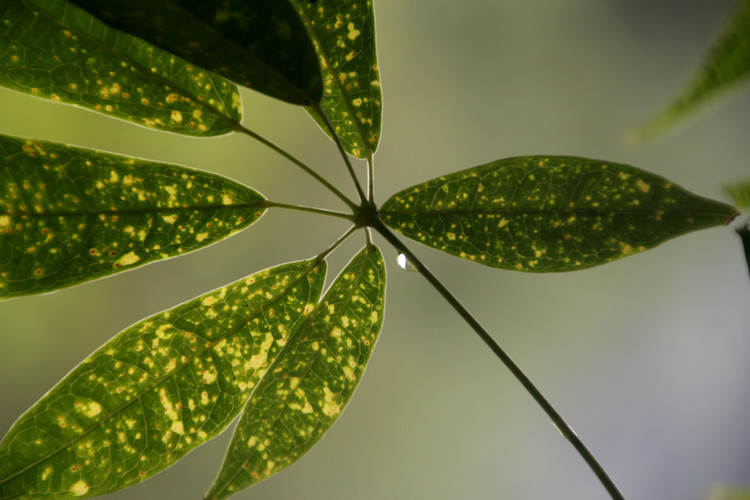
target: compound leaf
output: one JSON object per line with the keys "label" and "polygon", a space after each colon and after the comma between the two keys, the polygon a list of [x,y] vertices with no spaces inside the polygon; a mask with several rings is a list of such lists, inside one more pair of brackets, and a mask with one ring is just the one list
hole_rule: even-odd
{"label": "compound leaf", "polygon": [[321,74],[317,56],[311,40],[294,7],[286,1],[274,0],[205,0],[198,2],[191,0],[71,0],[76,4],[92,13],[113,27],[139,37],[165,50],[212,71],[232,81],[294,104],[310,104],[319,102],[322,94]]}
{"label": "compound leaf", "polygon": [[374,13],[372,0],[342,0],[334,2],[301,0],[290,0],[298,9],[313,38],[320,58],[324,84],[323,96],[319,110],[314,107],[309,111],[326,133],[331,134],[320,114],[320,110],[330,119],[347,152],[358,158],[365,158],[376,151],[380,135],[382,100],[376,52]]}
{"label": "compound leaf", "polygon": [[657,116],[635,131],[636,137],[647,139],[669,128],[709,102],[715,97],[733,88],[747,80],[750,75],[750,0],[742,0],[710,52],[706,57],[701,68],[682,94]]}
{"label": "compound leaf", "polygon": [[46,142],[28,140],[0,135],[0,292],[0,298],[45,292],[105,276],[150,262],[198,249],[230,235],[256,221],[264,212],[265,198],[253,190],[223,177],[187,168]]}
{"label": "compound leaf", "polygon": [[738,214],[733,207],[695,195],[661,177],[627,165],[575,157],[555,156],[532,156],[505,159],[438,178],[404,190],[393,196],[382,206],[381,213],[384,222],[395,230],[426,245],[469,260],[498,268],[534,272],[571,271],[595,266],[651,248],[669,239],[691,231],[727,223]]}
{"label": "compound leaf", "polygon": [[315,444],[339,417],[357,385],[368,361],[382,325],[385,288],[385,269],[381,253],[375,246],[369,246],[362,250],[335,280],[323,299],[300,329],[293,334],[287,345],[254,391],[239,421],[220,473],[206,497],[212,500],[225,498],[272,475],[295,462]]}
{"label": "compound leaf", "polygon": [[86,359],[18,420],[0,444],[0,498],[35,497],[53,498],[94,496],[117,490],[142,481],[174,463],[189,451],[217,435],[234,419],[251,392],[287,341],[291,333],[315,307],[325,282],[325,262],[303,261],[270,268],[130,326]]}
{"label": "compound leaf", "polygon": [[236,85],[128,34],[110,28],[85,11],[63,0],[0,0],[0,85],[36,96],[83,107],[148,127],[195,136],[211,136],[230,133],[241,120],[241,99]]}

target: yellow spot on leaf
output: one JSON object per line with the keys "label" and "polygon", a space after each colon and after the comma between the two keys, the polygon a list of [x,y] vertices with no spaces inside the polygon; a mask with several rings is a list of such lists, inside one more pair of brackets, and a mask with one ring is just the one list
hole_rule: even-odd
{"label": "yellow spot on leaf", "polygon": [[325,415],[330,416],[338,415],[341,411],[341,406],[334,401],[336,395],[327,387],[323,387],[324,393],[324,401],[322,410]]}
{"label": "yellow spot on leaf", "polygon": [[86,412],[85,410],[85,415],[92,418],[96,416],[100,413],[102,409],[101,405],[95,402],[91,402],[87,407]]}
{"label": "yellow spot on leaf", "polygon": [[87,483],[83,481],[78,481],[71,486],[70,490],[74,495],[79,496],[85,495],[89,491],[89,487]]}
{"label": "yellow spot on leaf", "polygon": [[212,383],[216,380],[217,376],[218,375],[214,372],[207,370],[206,369],[203,373],[203,379],[204,383],[208,384]]}
{"label": "yellow spot on leaf", "polygon": [[140,259],[139,255],[134,254],[136,253],[132,251],[122,256],[116,263],[120,266],[128,266],[137,263]]}
{"label": "yellow spot on leaf", "polygon": [[170,428],[173,432],[180,435],[184,434],[184,429],[183,422],[179,420],[175,420],[172,424]]}
{"label": "yellow spot on leaf", "polygon": [[361,32],[355,28],[355,27],[354,23],[349,23],[348,26],[348,32],[347,36],[350,40],[354,40],[359,36]]}

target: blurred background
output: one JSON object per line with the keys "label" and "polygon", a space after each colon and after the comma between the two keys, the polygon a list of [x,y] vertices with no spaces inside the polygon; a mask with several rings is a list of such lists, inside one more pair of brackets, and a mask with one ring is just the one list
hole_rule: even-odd
{"label": "blurred background", "polygon": [[[536,0],[376,0],[379,57],[384,95],[383,134],[376,160],[376,195],[381,202],[399,189],[449,172],[510,156],[532,154],[570,154],[632,164],[662,175],[700,195],[727,200],[720,185],[750,176],[750,91],[741,92],[662,139],[637,148],[625,141],[625,131],[656,112],[687,81],[734,4],[728,0],[567,0],[563,2]],[[676,239],[648,252],[595,269],[566,274],[534,275],[495,270],[411,245],[507,350],[583,438],[628,499],[706,499],[716,484],[750,485],[750,283],[739,240],[730,228],[716,228]],[[385,325],[371,363],[346,412],[319,445],[294,466],[235,497],[249,499],[601,499],[607,495],[590,470],[511,375],[418,274],[400,271],[394,250],[382,244],[389,268]],[[82,359],[115,334],[138,320],[263,268],[317,254],[347,228],[341,220],[278,210],[238,235],[202,251],[59,292],[0,302],[0,433]],[[51,140],[181,164],[220,173],[253,187],[275,201],[343,209],[339,201],[282,159],[245,136],[193,139],[148,130],[86,111],[0,90],[0,133]],[[244,93],[245,125],[282,145],[354,196],[337,151],[303,110],[249,92]],[[153,479],[109,497],[115,499],[200,498],[216,474],[230,436],[229,431]],[[357,235],[331,257],[332,277],[365,241]]]}

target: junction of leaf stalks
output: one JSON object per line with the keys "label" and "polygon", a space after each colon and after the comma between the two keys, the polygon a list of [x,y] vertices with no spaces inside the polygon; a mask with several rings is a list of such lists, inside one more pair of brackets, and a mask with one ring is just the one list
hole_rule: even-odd
{"label": "junction of leaf stalks", "polygon": [[376,205],[372,202],[364,200],[358,209],[354,211],[352,220],[357,228],[366,227],[374,227],[379,225],[380,219]]}

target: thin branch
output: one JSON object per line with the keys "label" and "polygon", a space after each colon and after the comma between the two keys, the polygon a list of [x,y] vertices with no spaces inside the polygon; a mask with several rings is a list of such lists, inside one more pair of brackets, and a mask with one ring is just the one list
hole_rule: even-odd
{"label": "thin branch", "polygon": [[238,124],[236,130],[249,136],[259,141],[293,163],[315,179],[340,199],[354,211],[359,207],[338,189],[303,162],[292,155],[272,142],[249,129],[243,126]]}
{"label": "thin branch", "polygon": [[368,166],[368,199],[371,205],[375,203],[374,190],[374,185],[375,181],[374,176],[374,157],[373,152],[368,150],[367,164]]}
{"label": "thin branch", "polygon": [[438,279],[381,221],[377,221],[372,227],[385,238],[400,252],[404,254],[415,267],[418,272],[425,278],[469,325],[511,372],[527,391],[542,408],[562,435],[567,438],[592,470],[613,500],[624,500],[624,498],[606,472],[575,432],[512,359],[461,303]]}
{"label": "thin branch", "polygon": [[323,260],[331,253],[350,236],[354,232],[359,228],[355,225],[353,225],[345,231],[334,243],[316,257],[316,262],[319,262]]}
{"label": "thin branch", "polygon": [[352,221],[354,217],[353,215],[348,213],[325,209],[300,205],[280,203],[270,201],[266,201],[263,206],[270,208],[280,208],[312,213],[346,219]]}

